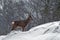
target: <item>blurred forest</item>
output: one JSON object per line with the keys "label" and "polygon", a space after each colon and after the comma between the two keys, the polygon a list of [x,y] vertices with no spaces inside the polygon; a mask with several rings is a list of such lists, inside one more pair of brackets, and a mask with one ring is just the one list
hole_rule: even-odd
{"label": "blurred forest", "polygon": [[11,23],[12,21],[17,20],[23,20],[27,19],[29,13],[31,15],[33,19],[26,27],[27,27],[26,30],[30,30],[29,29],[38,25],[43,24],[48,22],[59,21],[60,19],[60,0],[0,0],[0,35],[9,33],[11,30],[11,26],[12,28]]}

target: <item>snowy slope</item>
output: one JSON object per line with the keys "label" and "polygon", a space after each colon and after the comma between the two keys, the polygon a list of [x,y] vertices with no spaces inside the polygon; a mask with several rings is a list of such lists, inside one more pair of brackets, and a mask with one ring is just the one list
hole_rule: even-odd
{"label": "snowy slope", "polygon": [[1,36],[0,35],[0,40],[1,40],[7,36],[5,35]]}
{"label": "snowy slope", "polygon": [[52,22],[41,25],[35,27],[30,29],[30,30],[25,32],[19,31],[13,31],[11,32],[7,35],[5,35],[7,36],[1,39],[2,40],[60,40],[60,21],[56,21],[58,22]]}

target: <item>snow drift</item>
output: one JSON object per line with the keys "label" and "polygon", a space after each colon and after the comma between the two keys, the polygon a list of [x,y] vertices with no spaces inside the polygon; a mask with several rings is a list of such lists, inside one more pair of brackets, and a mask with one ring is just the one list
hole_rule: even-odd
{"label": "snow drift", "polygon": [[55,21],[57,22],[52,22],[40,25],[30,29],[30,30],[25,32],[19,31],[12,31],[7,35],[4,37],[5,36],[1,37],[0,36],[1,40],[60,40],[60,21]]}

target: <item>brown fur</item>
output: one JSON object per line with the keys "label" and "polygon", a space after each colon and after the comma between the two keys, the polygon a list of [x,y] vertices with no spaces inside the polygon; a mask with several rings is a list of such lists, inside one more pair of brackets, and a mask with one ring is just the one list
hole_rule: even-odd
{"label": "brown fur", "polygon": [[26,20],[14,21],[13,20],[14,24],[12,24],[12,30],[14,30],[17,26],[18,28],[18,26],[22,28],[22,31],[25,31],[25,28],[32,18],[31,17],[30,15]]}

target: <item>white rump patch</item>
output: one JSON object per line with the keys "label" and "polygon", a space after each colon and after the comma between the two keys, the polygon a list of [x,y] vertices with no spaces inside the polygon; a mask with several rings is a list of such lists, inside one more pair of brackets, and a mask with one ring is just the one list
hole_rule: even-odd
{"label": "white rump patch", "polygon": [[14,22],[11,23],[14,24]]}

